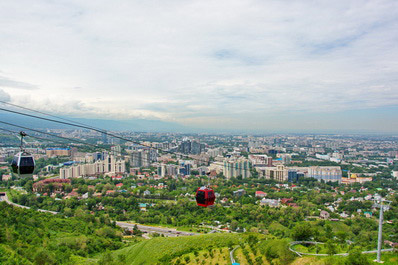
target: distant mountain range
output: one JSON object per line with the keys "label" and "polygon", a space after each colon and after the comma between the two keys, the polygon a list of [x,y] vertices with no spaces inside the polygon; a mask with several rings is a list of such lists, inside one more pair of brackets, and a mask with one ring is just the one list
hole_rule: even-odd
{"label": "distant mountain range", "polygon": [[[193,132],[194,129],[176,123],[157,120],[136,119],[126,120],[117,120],[95,119],[76,118],[62,117],[69,120],[82,123],[105,130],[118,131],[127,130],[137,132]],[[54,129],[72,129],[77,127],[46,121],[30,117],[9,113],[0,113],[0,121],[2,121],[19,125],[30,128],[41,129],[45,128]],[[16,131],[21,129],[0,123],[0,128],[8,128]],[[57,119],[47,116],[34,114],[32,115],[40,116],[51,119]]]}

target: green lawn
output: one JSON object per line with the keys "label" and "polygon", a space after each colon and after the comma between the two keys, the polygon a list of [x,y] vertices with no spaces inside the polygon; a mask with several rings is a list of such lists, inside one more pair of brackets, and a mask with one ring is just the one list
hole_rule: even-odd
{"label": "green lawn", "polygon": [[[392,253],[382,253],[381,260],[384,261],[383,265],[397,265],[398,263],[398,254],[396,251],[395,253],[391,252]],[[376,260],[377,255],[375,254],[366,255],[370,258],[368,259],[372,261]],[[380,264],[375,262],[374,262],[374,264]]]}

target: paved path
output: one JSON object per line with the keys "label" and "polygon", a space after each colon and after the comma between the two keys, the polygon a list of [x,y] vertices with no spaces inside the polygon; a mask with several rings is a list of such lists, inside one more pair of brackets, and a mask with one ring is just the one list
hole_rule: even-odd
{"label": "paved path", "polygon": [[[323,254],[309,253],[305,253],[297,251],[293,249],[293,246],[299,244],[314,244],[312,245],[321,244],[326,244],[324,243],[312,241],[292,241],[294,242],[290,242],[289,250],[295,253],[300,256],[300,257],[304,255],[315,256],[329,256],[329,254]],[[361,253],[366,254],[377,253],[377,250],[373,250],[369,251],[364,251]],[[394,251],[394,248],[389,248],[391,249],[382,249],[381,252],[389,252]],[[348,253],[340,253],[336,254],[333,255],[337,256],[347,256],[350,254]]]}
{"label": "paved path", "polygon": [[[4,201],[13,206],[26,209],[30,209],[31,207],[26,206],[14,203],[11,201],[9,199],[6,193],[1,193],[0,196],[0,201]],[[40,212],[55,214],[53,215],[58,214],[58,212],[46,210],[40,209],[37,210]]]}
{"label": "paved path", "polygon": [[230,254],[231,264],[237,263],[236,262],[233,255],[235,250],[240,246],[236,246],[235,248],[230,251]]}
{"label": "paved path", "polygon": [[[189,232],[183,231],[179,231],[173,228],[167,228],[151,226],[137,224],[138,229],[145,233],[154,233],[163,234],[166,236],[173,237],[182,236],[186,236],[199,235],[196,233]],[[135,224],[117,221],[116,223],[119,227],[126,228],[131,230],[134,228]]]}

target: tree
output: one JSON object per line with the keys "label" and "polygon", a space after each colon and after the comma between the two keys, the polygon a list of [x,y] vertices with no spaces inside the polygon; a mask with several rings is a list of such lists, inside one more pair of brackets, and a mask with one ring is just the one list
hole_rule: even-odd
{"label": "tree", "polygon": [[346,240],[348,236],[347,232],[342,231],[338,231],[336,234],[336,236],[338,239],[340,243],[345,243]]}
{"label": "tree", "polygon": [[333,239],[334,235],[332,228],[329,224],[325,226],[325,235],[328,240],[331,239]]}
{"label": "tree", "polygon": [[235,220],[234,219],[231,223],[230,228],[231,231],[236,231],[236,230],[238,226],[238,222]]}
{"label": "tree", "polygon": [[142,231],[138,229],[138,227],[136,223],[133,228],[133,235],[140,236],[142,235]]}
{"label": "tree", "polygon": [[110,251],[106,251],[101,258],[98,263],[98,264],[103,265],[112,264],[113,260],[112,255]]}
{"label": "tree", "polygon": [[53,255],[46,250],[43,249],[43,250],[38,251],[34,258],[34,262],[37,264],[43,265],[48,264],[55,264],[55,259]]}
{"label": "tree", "polygon": [[125,254],[119,254],[118,256],[118,260],[119,264],[125,264],[127,259]]}
{"label": "tree", "polygon": [[302,223],[300,223],[293,228],[292,235],[293,239],[297,241],[302,241],[309,240],[313,235],[313,230],[310,224],[306,222]]}
{"label": "tree", "polygon": [[370,263],[366,256],[362,254],[360,250],[358,248],[354,248],[349,254],[345,263],[347,265],[369,265]]}
{"label": "tree", "polygon": [[327,253],[327,254],[332,255],[336,254],[337,253],[336,246],[333,242],[334,241],[330,240],[326,243]]}

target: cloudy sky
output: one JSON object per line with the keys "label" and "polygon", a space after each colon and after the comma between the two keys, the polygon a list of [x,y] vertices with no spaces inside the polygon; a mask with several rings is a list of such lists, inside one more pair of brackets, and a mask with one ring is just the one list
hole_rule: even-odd
{"label": "cloudy sky", "polygon": [[5,0],[0,2],[0,99],[55,114],[72,117],[114,119],[146,119],[176,122],[190,127],[228,130],[233,129],[252,131],[357,131],[398,132],[398,1],[347,1],[265,1],[233,0],[205,1],[172,0],[168,1],[109,1]]}

